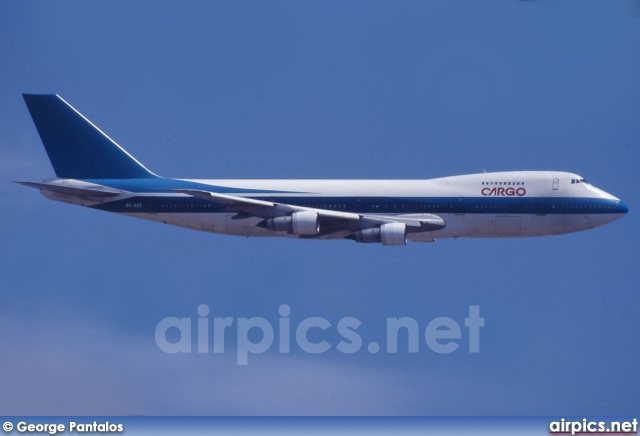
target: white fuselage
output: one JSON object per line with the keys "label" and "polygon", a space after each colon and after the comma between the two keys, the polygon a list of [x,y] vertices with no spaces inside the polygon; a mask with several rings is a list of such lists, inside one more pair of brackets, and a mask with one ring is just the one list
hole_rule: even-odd
{"label": "white fuselage", "polygon": [[[134,180],[113,180],[65,181],[70,187],[74,184],[102,186],[120,190],[121,195],[107,199],[89,199],[42,191],[50,198],[197,230],[225,234],[247,236],[297,236],[284,232],[274,232],[258,225],[262,219],[258,217],[239,217],[236,211],[227,211],[223,206],[171,191],[173,185],[188,184],[201,189],[325,210],[363,214],[370,216],[419,218],[436,215],[444,220],[446,227],[437,230],[408,233],[408,238],[416,242],[430,242],[437,238],[478,237],[522,237],[561,234],[589,229],[609,223],[623,216],[628,209],[619,199],[589,184],[576,174],[561,172],[517,171],[454,176],[427,180],[218,180],[164,179],[163,186],[153,186]],[[350,231],[344,230],[325,235],[317,235],[319,239],[343,239]]]}

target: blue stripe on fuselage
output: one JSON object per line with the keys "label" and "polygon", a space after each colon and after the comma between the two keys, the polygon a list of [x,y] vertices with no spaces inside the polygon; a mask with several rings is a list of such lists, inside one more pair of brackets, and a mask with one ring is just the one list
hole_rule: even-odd
{"label": "blue stripe on fuselage", "polygon": [[[549,214],[614,214],[625,213],[629,210],[623,202],[601,198],[549,197],[520,197],[516,198],[492,197],[412,197],[408,198],[390,197],[330,197],[288,196],[284,197],[276,195],[260,196],[261,200],[283,203],[300,206],[365,214],[399,214],[426,213],[441,214],[445,213],[468,214],[534,214],[538,215]],[[164,196],[159,194],[152,196],[138,196],[102,203],[91,207],[98,209],[120,213],[200,213],[204,212],[217,213],[232,212],[234,209],[221,204],[193,197],[179,196]],[[211,185],[202,185],[200,189],[211,189]],[[227,188],[227,192],[238,192],[238,190]]]}
{"label": "blue stripe on fuselage", "polygon": [[237,188],[213,185],[176,179],[157,178],[155,179],[82,179],[82,181],[92,183],[136,193],[170,193],[174,190],[179,189],[188,189],[210,191],[218,193],[283,193],[301,193],[298,191],[283,191]]}

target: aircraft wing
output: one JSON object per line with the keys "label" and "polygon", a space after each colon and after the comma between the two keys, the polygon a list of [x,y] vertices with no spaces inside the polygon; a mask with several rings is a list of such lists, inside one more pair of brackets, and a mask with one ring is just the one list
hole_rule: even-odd
{"label": "aircraft wing", "polygon": [[172,190],[178,192],[218,203],[225,204],[241,211],[247,212],[252,215],[264,218],[269,218],[286,215],[292,213],[302,211],[314,211],[318,212],[319,216],[336,218],[350,220],[358,220],[362,217],[359,214],[304,207],[249,198],[198,190]]}
{"label": "aircraft wing", "polygon": [[387,216],[362,214],[329,210],[320,208],[312,208],[250,198],[230,195],[200,190],[177,189],[173,192],[182,193],[210,201],[227,205],[229,210],[238,211],[237,219],[253,216],[267,219],[290,215],[297,212],[308,211],[317,213],[320,218],[326,221],[342,222],[347,224],[348,228],[353,230],[370,228],[390,223],[402,223],[406,225],[409,231],[414,232],[438,230],[445,227],[445,222],[441,217],[431,214],[422,214]]}

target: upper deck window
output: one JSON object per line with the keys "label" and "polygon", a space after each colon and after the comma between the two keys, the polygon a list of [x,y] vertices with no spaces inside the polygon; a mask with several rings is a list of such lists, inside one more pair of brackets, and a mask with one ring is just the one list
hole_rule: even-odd
{"label": "upper deck window", "polygon": [[510,186],[521,186],[525,185],[525,182],[521,181],[520,182],[510,181],[511,182],[502,181],[498,182],[498,181],[493,182],[485,181],[487,182],[482,182],[482,185],[492,185],[505,186],[503,185]]}

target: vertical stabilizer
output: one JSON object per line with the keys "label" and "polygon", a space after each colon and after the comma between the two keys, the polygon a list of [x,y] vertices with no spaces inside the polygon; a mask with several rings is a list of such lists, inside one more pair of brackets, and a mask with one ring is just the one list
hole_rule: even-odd
{"label": "vertical stabilizer", "polygon": [[57,176],[61,178],[78,179],[114,179],[153,178],[158,177],[146,168],[58,95],[41,95],[23,94],[24,99]]}

